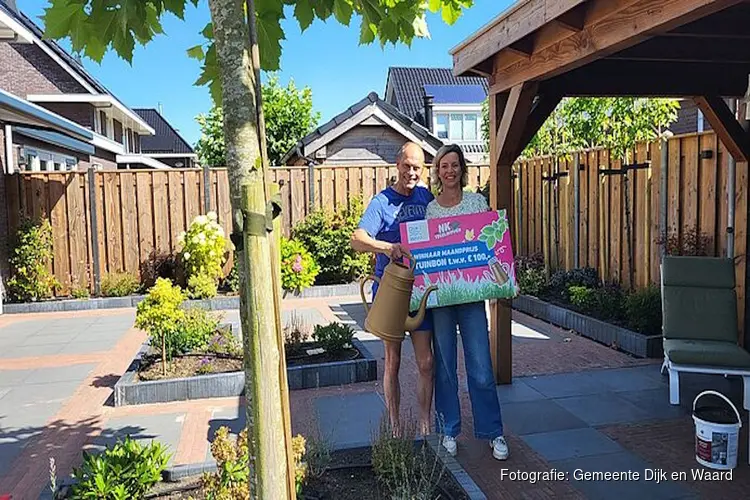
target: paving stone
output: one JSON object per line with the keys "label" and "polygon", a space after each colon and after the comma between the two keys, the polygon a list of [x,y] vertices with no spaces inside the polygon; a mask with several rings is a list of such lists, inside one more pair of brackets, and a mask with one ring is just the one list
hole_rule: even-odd
{"label": "paving stone", "polygon": [[[620,452],[565,460],[551,461],[551,465],[568,473],[568,479],[571,484],[585,494],[589,500],[608,500],[616,498],[629,499],[668,500],[679,499],[692,495],[692,491],[680,484],[672,481],[658,483],[654,481],[645,481],[644,476],[646,469],[652,468],[649,464],[638,457],[628,452]],[[575,471],[587,473],[604,472],[639,472],[639,480],[596,481],[592,480],[576,480],[574,476]]]}
{"label": "paving stone", "polygon": [[1,399],[7,394],[11,391],[11,388],[0,388],[0,399]]}
{"label": "paving stone", "polygon": [[525,377],[524,382],[545,396],[551,398],[556,398],[607,393],[612,389],[601,382],[597,374],[590,372],[576,372],[572,373],[564,373],[531,377]]}
{"label": "paving stone", "polygon": [[619,392],[617,395],[638,407],[646,413],[648,419],[661,420],[677,418],[691,413],[689,409],[684,406],[670,404],[668,388],[651,390]]}
{"label": "paving stone", "polygon": [[31,384],[45,384],[49,383],[73,381],[81,383],[85,379],[96,365],[94,364],[75,364],[73,365],[63,366],[51,368],[43,368],[35,370],[24,380],[24,385]]}
{"label": "paving stone", "polygon": [[600,454],[613,453],[625,451],[622,447],[605,435],[592,428],[582,428],[540,433],[523,436],[522,439],[546,460],[561,460]]}
{"label": "paving stone", "polygon": [[67,344],[74,340],[78,333],[58,333],[56,334],[41,334],[31,335],[22,340],[19,344],[21,346],[29,346],[50,345],[57,344],[62,345]]}
{"label": "paving stone", "polygon": [[109,340],[97,340],[95,341],[80,342],[76,341],[65,345],[60,349],[59,354],[88,354],[98,352],[104,352],[112,350],[116,344],[116,342]]}
{"label": "paving stone", "polygon": [[498,397],[501,404],[518,402],[531,401],[545,399],[545,396],[525,383],[523,378],[514,379],[511,384],[498,385],[497,388]]}
{"label": "paving stone", "polygon": [[555,400],[558,404],[588,424],[594,426],[622,423],[639,423],[649,418],[649,413],[614,393],[563,398]]}
{"label": "paving stone", "polygon": [[10,359],[17,358],[21,358],[41,356],[50,356],[60,354],[65,344],[45,344],[47,345],[31,346],[19,346],[13,347],[5,351],[0,352],[0,358]]}
{"label": "paving stone", "polygon": [[33,369],[25,369],[21,370],[0,370],[0,387],[10,387],[21,384],[24,381],[36,370]]}
{"label": "paving stone", "polygon": [[171,454],[169,464],[173,463],[180,438],[185,417],[183,413],[171,413],[169,414],[147,415],[130,415],[126,417],[113,418],[106,422],[106,426],[102,433],[93,440],[92,448],[99,451],[113,444],[119,439],[123,439],[128,435],[133,439],[140,441],[146,444],[152,441],[157,441],[163,445],[167,446],[167,452]]}
{"label": "paving stone", "polygon": [[350,394],[345,397],[337,396],[326,396],[316,399],[315,405],[322,438],[330,441],[336,449],[366,446],[371,444],[373,435],[378,429],[385,410],[384,402],[376,392],[368,392],[366,393]]}
{"label": "paving stone", "polygon": [[501,408],[504,427],[512,433],[520,436],[529,434],[587,427],[586,423],[551,400],[537,400],[504,404]]}
{"label": "paving stone", "polygon": [[625,391],[648,390],[658,389],[668,387],[668,379],[659,375],[659,366],[652,365],[617,369],[599,370],[590,373],[596,377],[600,382],[615,391]]}
{"label": "paving stone", "polygon": [[80,384],[80,381],[67,381],[63,382],[54,382],[38,384],[33,385],[33,389],[23,385],[17,385],[3,398],[5,403],[17,405],[16,412],[21,407],[37,403],[51,403],[64,401],[72,395]]}

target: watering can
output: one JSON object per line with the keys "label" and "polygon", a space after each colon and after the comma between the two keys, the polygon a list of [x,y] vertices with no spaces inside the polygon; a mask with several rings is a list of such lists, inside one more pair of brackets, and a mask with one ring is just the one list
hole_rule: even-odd
{"label": "watering can", "polygon": [[[375,335],[383,340],[400,342],[404,340],[406,331],[415,331],[423,321],[425,316],[427,299],[430,294],[437,290],[437,286],[430,286],[423,296],[417,313],[414,317],[409,316],[409,310],[414,280],[415,260],[410,258],[410,267],[392,260],[385,268],[382,278],[371,275],[361,280],[360,287],[361,296],[367,315],[365,322],[365,331]],[[364,291],[364,283],[371,280],[376,281],[379,286],[371,307],[368,306]]]}

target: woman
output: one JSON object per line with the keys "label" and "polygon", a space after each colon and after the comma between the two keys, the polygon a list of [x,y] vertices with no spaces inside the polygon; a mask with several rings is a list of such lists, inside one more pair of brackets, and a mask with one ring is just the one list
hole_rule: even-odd
{"label": "woman", "polygon": [[[432,309],[434,330],[435,405],[438,425],[444,434],[443,445],[453,457],[457,452],[456,438],[461,430],[461,413],[458,393],[457,358],[457,325],[460,330],[464,354],[476,438],[489,440],[495,459],[506,460],[509,452],[503,433],[502,417],[493,374],[490,353],[488,325],[484,301]],[[431,181],[437,192],[436,198],[427,205],[426,218],[431,219],[475,213],[490,210],[484,195],[462,191],[467,183],[467,166],[461,148],[455,144],[442,147],[436,154],[431,171]]]}

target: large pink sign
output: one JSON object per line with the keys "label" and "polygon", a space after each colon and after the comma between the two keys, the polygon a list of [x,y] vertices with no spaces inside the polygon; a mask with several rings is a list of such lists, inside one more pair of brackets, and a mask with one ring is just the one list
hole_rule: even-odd
{"label": "large pink sign", "polygon": [[518,293],[509,227],[505,210],[402,223],[400,227],[402,244],[409,248],[416,262],[414,286],[409,310],[416,311],[427,287],[435,285],[439,288],[428,297],[427,307],[431,308],[494,299],[515,297]]}

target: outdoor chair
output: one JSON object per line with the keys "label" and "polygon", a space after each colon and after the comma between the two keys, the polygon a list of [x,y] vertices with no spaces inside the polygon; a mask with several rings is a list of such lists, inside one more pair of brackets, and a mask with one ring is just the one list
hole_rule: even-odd
{"label": "outdoor chair", "polygon": [[743,403],[745,410],[750,410],[750,353],[738,345],[738,331],[737,302],[735,290],[735,267],[732,259],[722,258],[665,256],[661,266],[661,278],[664,360],[661,371],[668,370],[670,402],[673,406],[680,403],[679,372],[685,372],[742,376],[744,393]]}

